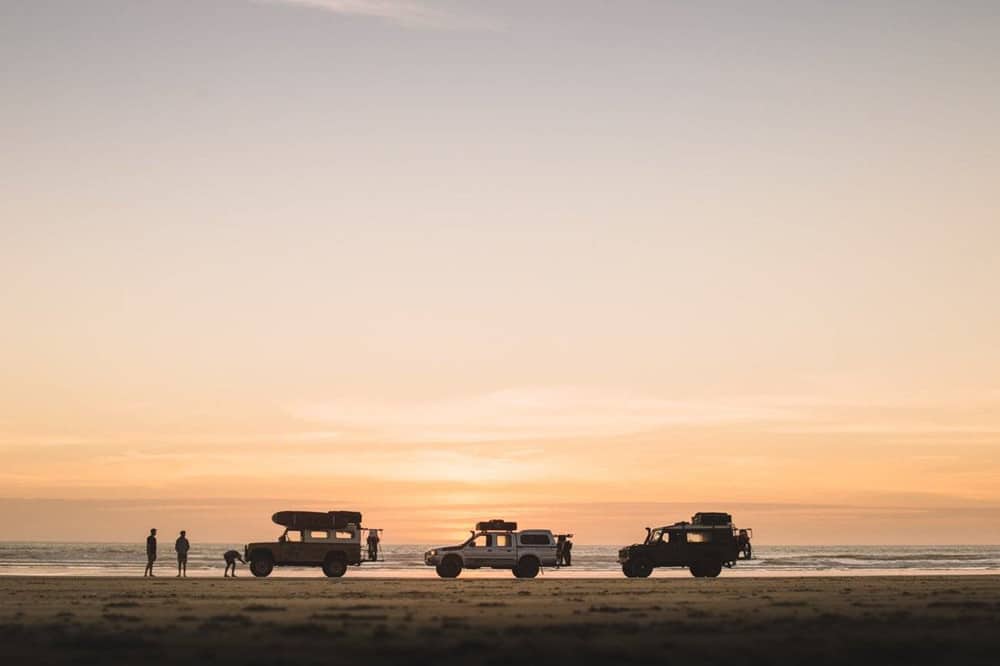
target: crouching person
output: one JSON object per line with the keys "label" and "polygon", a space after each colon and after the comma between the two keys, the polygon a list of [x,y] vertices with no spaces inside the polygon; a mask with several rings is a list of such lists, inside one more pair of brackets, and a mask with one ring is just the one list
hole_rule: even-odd
{"label": "crouching person", "polygon": [[237,560],[241,563],[245,564],[246,562],[238,551],[234,550],[229,550],[224,553],[224,557],[226,564],[224,575],[224,577],[228,577],[231,569],[232,577],[236,577],[236,564]]}

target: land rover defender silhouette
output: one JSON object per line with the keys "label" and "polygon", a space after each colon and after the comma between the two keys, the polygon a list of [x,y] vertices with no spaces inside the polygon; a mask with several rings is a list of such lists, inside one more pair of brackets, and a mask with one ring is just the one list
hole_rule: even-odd
{"label": "land rover defender silhouette", "polygon": [[732,567],[740,559],[750,559],[752,555],[751,544],[752,530],[735,528],[730,514],[702,512],[695,514],[690,522],[680,522],[657,528],[646,528],[647,536],[643,543],[631,545],[620,549],[618,560],[626,577],[648,577],[655,567],[687,567],[694,577],[717,577],[724,567]]}
{"label": "land rover defender silhouette", "polygon": [[319,566],[327,577],[342,577],[346,572],[348,566],[359,566],[362,562],[362,534],[380,530],[361,527],[362,513],[353,511],[310,512],[306,511],[281,511],[272,515],[273,522],[286,528],[277,541],[250,543],[245,546],[245,558],[254,576],[263,577],[270,575],[275,566]]}

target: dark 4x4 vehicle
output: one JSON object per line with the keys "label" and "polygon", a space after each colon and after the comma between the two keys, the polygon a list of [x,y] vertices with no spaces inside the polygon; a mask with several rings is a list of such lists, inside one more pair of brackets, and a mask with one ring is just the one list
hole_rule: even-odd
{"label": "dark 4x4 vehicle", "polygon": [[630,545],[620,550],[618,559],[626,577],[648,577],[655,567],[687,567],[694,577],[717,577],[724,567],[731,567],[740,559],[750,559],[752,555],[751,544],[752,530],[735,528],[730,515],[723,513],[696,513],[691,522],[681,522],[653,529],[647,528],[647,537],[643,543]]}
{"label": "dark 4x4 vehicle", "polygon": [[[281,511],[272,516],[273,522],[286,528],[276,542],[264,542],[250,543],[245,546],[245,557],[254,576],[263,577],[269,576],[275,566],[320,566],[327,577],[342,577],[350,565],[356,566],[362,564],[362,532],[378,534],[378,530],[361,527],[361,512],[347,511],[313,512],[305,511]],[[367,559],[372,561],[378,557],[378,538],[373,542],[367,539],[368,546]]]}

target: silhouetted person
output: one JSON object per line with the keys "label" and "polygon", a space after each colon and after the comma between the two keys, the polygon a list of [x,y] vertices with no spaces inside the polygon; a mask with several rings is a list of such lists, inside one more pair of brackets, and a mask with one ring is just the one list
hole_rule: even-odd
{"label": "silhouetted person", "polygon": [[369,530],[369,533],[367,538],[368,556],[369,561],[377,561],[378,549],[380,541],[377,530]]}
{"label": "silhouetted person", "polygon": [[744,529],[740,529],[738,536],[738,547],[743,555],[743,559],[748,560],[752,559],[752,547],[750,541],[749,533]]}
{"label": "silhouetted person", "polygon": [[156,538],[157,530],[153,528],[146,540],[146,544],[147,564],[144,573],[144,577],[148,576],[153,577],[153,566],[157,556],[157,542]]}
{"label": "silhouetted person", "polygon": [[571,553],[573,545],[572,540],[566,539],[565,543],[562,549],[562,565],[567,566],[571,566]]}
{"label": "silhouetted person", "polygon": [[556,563],[557,567],[560,566],[563,560],[563,556],[566,542],[566,535],[561,534],[557,536],[556,553]]}
{"label": "silhouetted person", "polygon": [[177,577],[186,576],[186,569],[188,554],[189,549],[190,551],[190,544],[186,537],[186,531],[182,530],[178,538],[175,543],[175,550],[177,555],[178,571]]}
{"label": "silhouetted person", "polygon": [[235,550],[229,550],[224,553],[224,557],[226,564],[224,575],[224,577],[228,577],[231,567],[232,577],[236,577],[236,563],[237,559],[240,563],[247,564],[239,552]]}

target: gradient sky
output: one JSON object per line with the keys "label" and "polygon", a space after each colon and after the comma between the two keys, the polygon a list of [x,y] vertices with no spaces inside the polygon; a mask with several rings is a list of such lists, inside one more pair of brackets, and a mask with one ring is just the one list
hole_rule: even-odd
{"label": "gradient sky", "polygon": [[0,6],[0,526],[4,539],[134,539],[151,527],[194,530],[197,539],[243,541],[271,534],[270,512],[286,508],[359,508],[395,542],[449,540],[479,519],[500,516],[576,533],[582,543],[616,543],[640,537],[643,526],[683,519],[696,510],[730,510],[768,543],[995,543],[1000,541],[1000,9],[996,2],[437,2],[414,0],[6,0]]}

